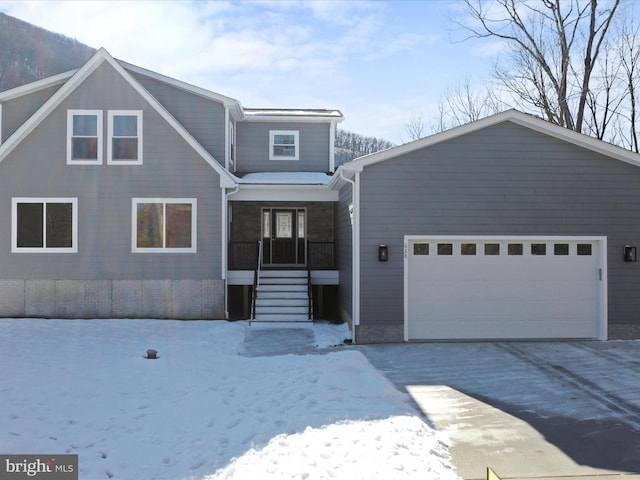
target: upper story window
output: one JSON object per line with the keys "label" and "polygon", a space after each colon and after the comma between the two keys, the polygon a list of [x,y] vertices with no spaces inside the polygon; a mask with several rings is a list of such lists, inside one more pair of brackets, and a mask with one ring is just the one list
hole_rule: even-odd
{"label": "upper story window", "polygon": [[67,164],[102,164],[102,110],[69,110],[67,117]]}
{"label": "upper story window", "polygon": [[142,111],[108,111],[108,153],[107,164],[142,164]]}
{"label": "upper story window", "polygon": [[299,131],[270,131],[270,143],[269,160],[299,160]]}
{"label": "upper story window", "polygon": [[77,252],[77,235],[78,229],[77,206],[77,198],[12,198],[12,252],[42,252],[73,253]]}

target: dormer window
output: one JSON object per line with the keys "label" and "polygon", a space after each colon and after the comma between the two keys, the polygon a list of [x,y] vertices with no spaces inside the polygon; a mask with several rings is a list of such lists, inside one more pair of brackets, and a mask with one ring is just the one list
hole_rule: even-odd
{"label": "dormer window", "polygon": [[270,131],[270,149],[269,160],[299,160],[299,131]]}
{"label": "dormer window", "polygon": [[102,164],[102,110],[69,110],[67,117],[67,164]]}
{"label": "dormer window", "polygon": [[109,111],[108,114],[108,164],[142,164],[142,111]]}

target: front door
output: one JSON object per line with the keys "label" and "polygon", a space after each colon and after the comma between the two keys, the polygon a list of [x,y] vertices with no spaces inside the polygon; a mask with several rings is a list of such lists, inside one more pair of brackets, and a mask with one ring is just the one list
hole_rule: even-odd
{"label": "front door", "polygon": [[263,264],[267,264],[292,265],[305,263],[305,221],[305,209],[263,209]]}

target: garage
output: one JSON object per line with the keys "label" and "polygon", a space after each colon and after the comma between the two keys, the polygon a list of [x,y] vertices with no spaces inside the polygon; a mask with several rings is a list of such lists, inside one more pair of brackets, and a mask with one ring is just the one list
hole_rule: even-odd
{"label": "garage", "polygon": [[523,339],[606,339],[607,326],[606,237],[567,237],[513,236],[509,237],[483,236],[470,237],[462,236],[405,236],[404,275],[404,340]]}

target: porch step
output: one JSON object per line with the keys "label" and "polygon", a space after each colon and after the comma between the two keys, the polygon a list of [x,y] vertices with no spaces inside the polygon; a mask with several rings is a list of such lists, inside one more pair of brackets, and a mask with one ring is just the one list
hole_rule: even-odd
{"label": "porch step", "polygon": [[256,307],[271,307],[276,306],[291,307],[295,306],[300,307],[308,307],[308,297],[306,296],[292,297],[285,296],[281,297],[277,296],[269,297],[258,297],[256,301]]}
{"label": "porch step", "polygon": [[292,314],[279,314],[256,314],[256,318],[252,322],[313,322],[308,317],[308,315]]}
{"label": "porch step", "polygon": [[257,288],[258,295],[261,292],[303,292],[305,293],[309,290],[306,284],[267,284],[267,285],[260,283]]}

